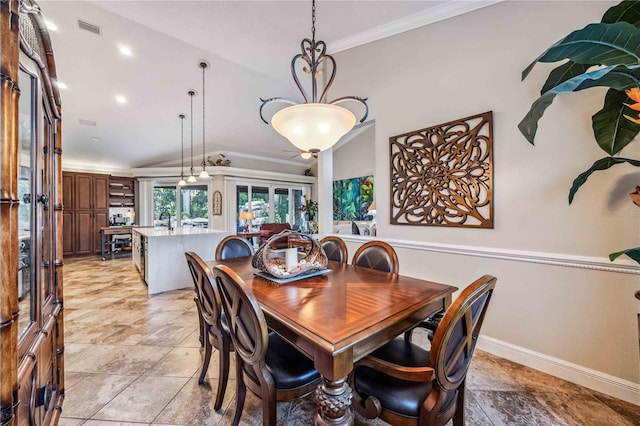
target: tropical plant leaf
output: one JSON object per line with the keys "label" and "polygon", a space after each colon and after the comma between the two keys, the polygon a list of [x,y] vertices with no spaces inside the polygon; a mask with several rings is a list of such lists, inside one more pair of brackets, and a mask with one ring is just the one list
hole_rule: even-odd
{"label": "tropical plant leaf", "polygon": [[601,149],[611,156],[615,155],[619,152],[633,140],[640,131],[640,126],[625,118],[624,114],[636,114],[626,105],[628,98],[625,92],[610,89],[606,94],[603,108],[592,117],[592,126],[596,140]]}
{"label": "tropical plant leaf", "polygon": [[610,66],[576,76],[546,92],[533,103],[529,111],[518,125],[521,132],[530,143],[534,144],[535,135],[538,127],[538,122],[557,94],[565,92],[570,92],[574,90],[587,80],[598,80],[617,67]]}
{"label": "tropical plant leaf", "polygon": [[567,59],[580,64],[595,64],[608,66],[613,65],[629,65],[640,64],[640,31],[632,25],[626,22],[618,22],[610,24],[596,23],[588,25],[582,29],[573,32],[563,39],[553,45],[532,62],[522,73],[523,81],[537,62],[554,62]]}
{"label": "tropical plant leaf", "polygon": [[613,253],[612,252],[609,256],[610,261],[613,261],[622,255],[626,255],[635,261],[640,264],[640,247],[635,247],[637,248],[633,248]]}
{"label": "tropical plant leaf", "polygon": [[551,71],[541,90],[541,95],[566,81],[586,72],[588,68],[592,66],[587,64],[578,64],[572,61],[571,61],[559,66]]}
{"label": "tropical plant leaf", "polygon": [[636,160],[624,158],[610,157],[605,157],[593,163],[593,165],[586,171],[582,173],[574,180],[569,193],[569,204],[571,204],[577,191],[586,181],[590,175],[597,171],[605,170],[617,164],[624,163],[626,162],[636,167],[640,167],[640,160]]}
{"label": "tropical plant leaf", "polygon": [[640,3],[636,0],[627,1],[623,1],[619,4],[608,9],[600,22],[604,23],[627,22],[637,27],[640,23]]}

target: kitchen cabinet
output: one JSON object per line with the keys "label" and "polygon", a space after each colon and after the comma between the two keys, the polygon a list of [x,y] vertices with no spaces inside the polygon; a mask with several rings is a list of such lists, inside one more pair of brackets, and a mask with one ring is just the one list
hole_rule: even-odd
{"label": "kitchen cabinet", "polygon": [[58,425],[64,399],[64,328],[63,257],[64,243],[63,222],[71,216],[63,214],[62,151],[60,97],[55,83],[57,78],[51,38],[38,5],[31,0],[1,2],[0,61],[2,80],[0,87],[0,150],[0,191],[3,195],[0,201],[0,250],[3,262],[0,271],[0,399],[0,425]]}
{"label": "kitchen cabinet", "polygon": [[99,174],[64,172],[63,177],[63,199],[64,203],[63,228],[63,244],[65,248],[64,253],[69,256],[78,255],[99,254],[101,250],[100,229],[109,225],[109,201],[110,175],[104,174]]}

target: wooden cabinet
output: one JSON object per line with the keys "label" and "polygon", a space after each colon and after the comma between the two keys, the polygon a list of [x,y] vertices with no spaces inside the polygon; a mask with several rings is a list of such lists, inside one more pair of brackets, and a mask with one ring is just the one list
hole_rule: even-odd
{"label": "wooden cabinet", "polygon": [[123,207],[134,208],[136,199],[135,194],[135,178],[117,177],[112,176],[109,182],[109,207]]}
{"label": "wooden cabinet", "polygon": [[63,199],[65,203],[65,213],[63,217],[63,231],[65,255],[84,255],[101,253],[100,229],[109,225],[109,198],[110,176],[105,174],[96,174],[65,172],[63,178]]}
{"label": "wooden cabinet", "polygon": [[64,329],[63,252],[72,241],[63,231],[63,223],[70,223],[71,216],[64,211],[63,186],[75,184],[69,178],[63,183],[61,172],[62,156],[60,97],[55,84],[57,78],[51,38],[40,10],[33,0],[2,2],[0,20],[3,24],[0,33],[0,68],[3,74],[0,89],[0,177],[0,215],[0,251],[3,255],[0,276],[0,425],[58,425],[64,398]]}

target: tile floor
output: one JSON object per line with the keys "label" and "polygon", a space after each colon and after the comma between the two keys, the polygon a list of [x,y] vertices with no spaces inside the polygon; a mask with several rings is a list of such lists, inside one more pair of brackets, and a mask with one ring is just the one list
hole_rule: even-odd
{"label": "tile floor", "polygon": [[[228,425],[233,417],[235,381],[230,379],[222,410],[215,412],[212,407],[217,377],[217,356],[214,352],[208,374],[209,385],[198,386],[197,381],[202,354],[198,340],[197,318],[192,289],[180,290],[149,297],[145,286],[130,259],[115,259],[104,262],[97,258],[67,259],[64,266],[65,370],[66,395],[60,424],[64,426],[85,425]],[[640,425],[640,407],[601,394],[477,350],[469,373],[466,418],[469,425]],[[277,404],[278,425],[313,425],[314,403],[310,397],[293,402]],[[241,425],[257,425],[261,423],[260,401],[248,392]],[[356,416],[356,425],[382,425],[381,421],[368,421]]]}

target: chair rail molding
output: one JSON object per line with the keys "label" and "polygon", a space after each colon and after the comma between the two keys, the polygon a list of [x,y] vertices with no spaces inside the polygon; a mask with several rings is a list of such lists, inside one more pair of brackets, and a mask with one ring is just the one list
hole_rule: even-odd
{"label": "chair rail molding", "polygon": [[[603,257],[579,256],[575,255],[495,248],[435,243],[429,243],[407,240],[379,238],[397,248],[403,248],[424,251],[489,258],[512,261],[541,264],[609,272],[640,275],[640,266],[631,261],[620,259],[613,263],[607,258]],[[345,234],[331,234],[339,237],[348,242],[361,243],[371,240],[371,238]]]}

